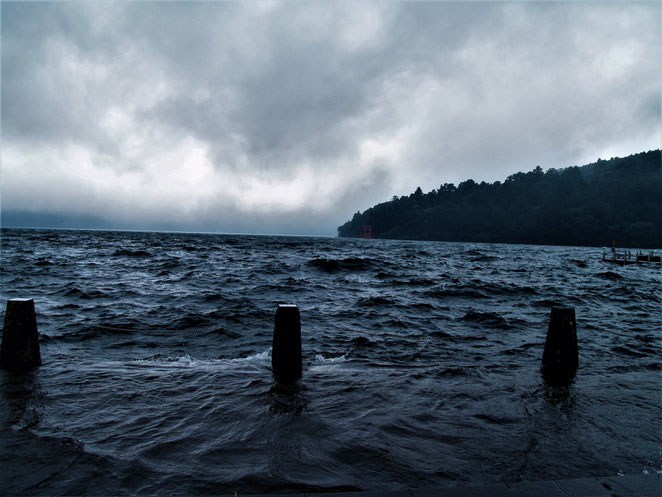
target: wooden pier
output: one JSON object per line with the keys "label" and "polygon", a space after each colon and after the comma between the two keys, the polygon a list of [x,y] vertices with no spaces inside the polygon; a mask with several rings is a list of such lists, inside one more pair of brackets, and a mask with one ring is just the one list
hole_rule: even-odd
{"label": "wooden pier", "polygon": [[603,248],[602,260],[605,262],[613,263],[621,266],[644,263],[662,264],[662,261],[660,255],[655,255],[652,251],[647,254],[639,252],[633,255],[630,251],[623,251],[619,252],[612,249],[611,257],[607,257],[605,250]]}

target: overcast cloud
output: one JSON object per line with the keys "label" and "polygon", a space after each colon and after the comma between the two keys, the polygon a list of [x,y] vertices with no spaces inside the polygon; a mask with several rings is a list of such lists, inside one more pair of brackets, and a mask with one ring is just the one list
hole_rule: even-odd
{"label": "overcast cloud", "polygon": [[359,210],[422,187],[425,192],[447,182],[501,180],[518,170],[571,166],[660,147],[661,6],[659,2],[562,3],[522,2],[459,3],[449,2],[2,2],[2,210],[96,217],[122,227],[237,232],[335,234],[335,228]]}

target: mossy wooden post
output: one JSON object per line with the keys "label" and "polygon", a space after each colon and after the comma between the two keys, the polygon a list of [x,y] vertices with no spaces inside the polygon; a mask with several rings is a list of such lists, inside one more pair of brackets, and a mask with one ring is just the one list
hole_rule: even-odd
{"label": "mossy wooden post", "polygon": [[277,381],[282,382],[291,382],[301,377],[302,370],[301,331],[300,314],[297,305],[286,305],[280,304],[276,312],[273,337],[272,356],[272,363],[273,373]]}
{"label": "mossy wooden post", "polygon": [[0,354],[0,367],[9,370],[24,370],[41,365],[41,360],[36,320],[34,300],[30,299],[12,299],[7,301]]}
{"label": "mossy wooden post", "polygon": [[574,308],[564,307],[552,307],[542,361],[542,371],[543,377],[547,382],[555,384],[567,384],[574,378],[578,365],[578,348],[576,330],[575,312]]}

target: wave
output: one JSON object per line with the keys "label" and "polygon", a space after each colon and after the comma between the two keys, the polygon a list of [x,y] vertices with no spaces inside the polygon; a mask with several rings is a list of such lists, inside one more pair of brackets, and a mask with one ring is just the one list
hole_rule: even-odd
{"label": "wave", "polygon": [[228,299],[223,295],[219,293],[210,293],[203,295],[202,299],[206,302],[215,302],[224,301]]}
{"label": "wave", "polygon": [[488,298],[488,295],[484,293],[480,290],[473,286],[458,286],[450,287],[443,286],[430,289],[425,291],[424,294],[431,297],[452,297],[474,299],[481,299]]}
{"label": "wave", "polygon": [[345,355],[334,357],[325,357],[325,356],[321,354],[317,354],[315,357],[315,361],[325,363],[335,363],[344,362],[347,360],[347,356]]}
{"label": "wave", "polygon": [[651,353],[645,353],[637,351],[625,346],[617,346],[612,348],[612,351],[620,354],[639,358],[648,357]]}
{"label": "wave", "polygon": [[468,376],[472,375],[472,374],[469,368],[461,367],[449,367],[451,368],[446,368],[436,373],[435,376],[440,377],[457,377]]}
{"label": "wave", "polygon": [[491,414],[485,414],[481,413],[479,414],[475,414],[473,417],[482,421],[484,421],[490,424],[497,424],[499,425],[516,423],[519,419],[512,417],[498,416]]}
{"label": "wave", "polygon": [[486,254],[481,251],[477,249],[471,249],[463,252],[462,256],[469,256],[469,260],[473,262],[478,262],[498,260],[499,257],[490,254]]}
{"label": "wave", "polygon": [[546,299],[542,299],[533,302],[532,305],[539,307],[549,308],[554,307],[561,307],[565,305],[563,302],[555,300]]}
{"label": "wave", "polygon": [[534,295],[538,293],[536,289],[530,286],[519,286],[511,283],[507,284],[497,284],[493,283],[487,284],[476,280],[476,284],[481,290],[481,291],[489,295],[516,295],[520,294],[525,295]]}
{"label": "wave", "polygon": [[147,257],[152,257],[153,255],[152,253],[146,250],[138,249],[139,250],[121,249],[117,249],[112,255],[115,257],[134,257],[138,258]]}
{"label": "wave", "polygon": [[450,334],[443,331],[434,331],[429,334],[431,336],[437,338],[443,338],[452,340],[456,340],[458,338],[455,336]]}
{"label": "wave", "polygon": [[183,369],[194,369],[198,368],[202,369],[217,368],[221,368],[230,365],[258,363],[256,364],[270,363],[271,357],[271,347],[263,351],[251,354],[245,357],[233,358],[216,358],[200,359],[192,357],[189,355],[162,357],[159,355],[144,359],[140,359],[122,364],[144,367],[144,366],[170,368]]}
{"label": "wave", "polygon": [[63,286],[57,291],[53,294],[60,295],[64,297],[81,299],[85,300],[89,300],[95,298],[100,298],[109,297],[106,293],[97,288],[93,288],[86,291],[79,288],[72,281]]}
{"label": "wave", "polygon": [[318,269],[326,272],[349,271],[361,271],[369,269],[373,267],[375,263],[371,259],[356,257],[348,257],[350,258],[338,259],[317,258],[309,260],[307,264]]}
{"label": "wave", "polygon": [[399,286],[414,287],[427,287],[432,286],[438,283],[438,281],[426,278],[413,278],[406,280],[400,280],[394,279],[388,283]]}
{"label": "wave", "polygon": [[369,297],[360,298],[357,302],[357,306],[361,307],[386,306],[395,304],[394,301],[384,297],[378,296],[373,296]]}
{"label": "wave", "polygon": [[478,323],[493,328],[508,330],[515,328],[515,326],[508,320],[495,313],[489,312],[468,311],[460,320]]}
{"label": "wave", "polygon": [[366,337],[362,336],[359,336],[352,339],[352,344],[358,347],[365,347],[372,346],[376,344],[376,342],[372,341]]}
{"label": "wave", "polygon": [[607,272],[597,273],[596,276],[598,277],[609,280],[619,280],[624,279],[622,278],[624,277],[617,273],[615,273],[611,271],[605,271]]}
{"label": "wave", "polygon": [[68,297],[72,297],[84,299],[89,299],[93,298],[90,295],[83,291],[77,288],[73,288],[63,293],[63,296]]}

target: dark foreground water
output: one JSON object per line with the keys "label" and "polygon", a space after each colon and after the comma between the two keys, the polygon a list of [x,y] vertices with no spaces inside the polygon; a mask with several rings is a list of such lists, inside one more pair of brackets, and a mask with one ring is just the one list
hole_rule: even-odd
{"label": "dark foreground water", "polygon": [[[37,306],[43,366],[23,376],[1,372],[0,480],[5,494],[213,494],[425,487],[662,471],[662,447],[660,267],[617,267],[601,262],[599,249],[581,248],[288,237],[74,231],[2,230],[1,298],[33,297]],[[544,386],[539,370],[550,306],[567,305],[576,307],[581,369],[569,389]],[[304,362],[303,380],[293,388],[278,388],[272,380],[270,354],[274,313],[278,303],[297,303],[301,309]]]}

